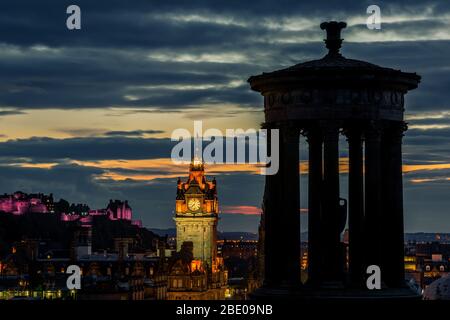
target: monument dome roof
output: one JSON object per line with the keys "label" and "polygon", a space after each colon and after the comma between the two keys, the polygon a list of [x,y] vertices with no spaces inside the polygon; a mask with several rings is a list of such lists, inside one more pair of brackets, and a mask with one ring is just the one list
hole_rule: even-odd
{"label": "monument dome roof", "polygon": [[375,70],[390,70],[394,71],[394,69],[386,68],[364,61],[346,58],[340,54],[328,54],[320,59],[304,62],[278,71],[296,71],[304,69],[312,69],[335,68],[343,69],[346,68],[355,68],[362,69],[360,68]]}
{"label": "monument dome roof", "polygon": [[378,84],[382,83],[386,86],[399,86],[407,90],[415,89],[420,81],[420,76],[415,73],[403,72],[400,70],[379,66],[375,64],[359,60],[346,58],[339,52],[343,39],[340,38],[341,29],[346,28],[346,23],[342,22],[331,21],[322,23],[321,28],[327,31],[327,38],[324,40],[329,51],[323,58],[304,62],[282,69],[250,77],[248,81],[251,85],[252,89],[258,91],[265,91],[281,85],[286,86],[293,84],[297,86],[302,83],[307,86],[316,83],[321,84],[325,82],[329,82],[341,84],[350,82],[363,83],[368,82]]}

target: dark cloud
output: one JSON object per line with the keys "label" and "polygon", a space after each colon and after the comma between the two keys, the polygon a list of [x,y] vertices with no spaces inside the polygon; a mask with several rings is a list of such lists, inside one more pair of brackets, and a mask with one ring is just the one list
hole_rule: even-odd
{"label": "dark cloud", "polygon": [[14,115],[18,115],[25,114],[27,113],[19,110],[0,110],[0,117],[5,116]]}
{"label": "dark cloud", "polygon": [[[106,108],[110,107],[151,108],[155,110],[176,110],[214,104],[233,103],[245,108],[261,105],[261,99],[249,90],[247,84],[229,87],[230,81],[244,81],[250,75],[286,66],[323,55],[325,49],[321,43],[323,32],[317,27],[320,20],[364,17],[368,2],[343,4],[339,1],[316,1],[312,3],[297,1],[263,1],[252,3],[237,1],[215,1],[213,6],[208,1],[134,1],[132,6],[120,1],[76,1],[82,10],[82,30],[69,32],[65,26],[65,8],[73,2],[48,0],[36,2],[25,1],[3,2],[0,6],[0,40],[3,44],[0,56],[0,87],[0,104],[24,109],[39,108]],[[448,73],[450,50],[449,41],[391,42],[371,42],[370,33],[364,25],[353,25],[346,30],[347,35],[365,31],[368,41],[359,43],[346,43],[343,50],[346,55],[423,74],[422,86],[408,97],[408,110],[442,110],[448,108]],[[433,34],[446,28],[443,19],[428,19],[383,24],[383,31],[404,35],[407,39],[418,35]],[[436,1],[383,1],[379,3],[385,14],[420,14],[429,11],[442,15],[450,11],[448,6]],[[286,18],[297,24],[301,31],[286,28]],[[202,89],[185,85],[210,85]],[[173,89],[172,85],[184,85],[183,90]],[[290,41],[273,43],[284,38]],[[313,43],[303,41],[315,39]]]}
{"label": "dark cloud", "polygon": [[411,232],[447,232],[450,228],[450,222],[448,218],[448,209],[450,205],[450,199],[448,196],[448,181],[421,183],[412,183],[407,181],[404,183],[405,187],[404,193],[405,209],[405,229]]}
{"label": "dark cloud", "polygon": [[64,128],[62,129],[54,129],[53,131],[57,132],[62,133],[68,134],[74,137],[78,137],[93,136],[101,135],[106,131],[105,129],[95,128]]}
{"label": "dark cloud", "polygon": [[[126,159],[130,160],[139,159],[149,159],[170,158],[173,147],[180,142],[177,140],[173,141],[169,138],[157,138],[143,137],[147,134],[154,134],[160,132],[156,130],[137,130],[133,131],[112,131],[104,133],[100,133],[96,136],[77,137],[60,139],[48,137],[33,137],[26,139],[11,139],[0,143],[0,158],[7,159],[21,158],[39,162],[47,161],[48,162],[66,160],[111,160]],[[236,138],[233,143],[234,151],[234,158],[237,162],[237,151],[238,143]],[[221,136],[224,158],[226,155],[226,139]],[[249,140],[245,139],[246,146],[245,155],[248,161]],[[86,133],[92,133],[91,130],[75,130],[75,132]],[[194,143],[190,139],[191,150],[191,154],[193,154]],[[203,147],[207,146],[212,141],[203,141]]]}
{"label": "dark cloud", "polygon": [[40,192],[53,193],[58,198],[62,197],[72,202],[80,202],[95,206],[101,205],[102,198],[106,199],[115,195],[114,191],[109,189],[94,182],[93,175],[100,174],[102,171],[98,169],[74,165],[60,165],[49,169],[25,168],[6,166],[0,166],[0,178],[1,176],[0,187],[2,192],[9,193],[19,190],[26,192]]}
{"label": "dark cloud", "polygon": [[28,139],[9,140],[5,142],[0,142],[0,156],[8,158],[30,158],[37,161],[48,160],[72,159],[77,160],[93,160],[116,159],[140,159],[163,158],[170,157],[171,149],[175,142],[171,142],[170,139],[142,138],[120,137],[115,137],[93,138],[94,137],[77,138],[57,139],[46,137],[35,137]]}
{"label": "dark cloud", "polygon": [[408,164],[441,163],[450,163],[450,129],[434,129],[424,130],[412,129],[407,131],[404,140],[403,154],[404,162]]}
{"label": "dark cloud", "polygon": [[[444,117],[440,118],[426,118],[420,119],[408,120],[409,125],[418,126],[416,125],[425,126],[434,126],[438,125],[443,126],[449,126],[450,128],[450,117]],[[436,133],[437,130],[436,130],[431,132]],[[449,132],[443,131],[447,133]]]}
{"label": "dark cloud", "polygon": [[162,130],[132,130],[130,131],[109,131],[104,133],[105,136],[116,136],[135,137],[140,137],[146,135],[160,134],[166,132]]}

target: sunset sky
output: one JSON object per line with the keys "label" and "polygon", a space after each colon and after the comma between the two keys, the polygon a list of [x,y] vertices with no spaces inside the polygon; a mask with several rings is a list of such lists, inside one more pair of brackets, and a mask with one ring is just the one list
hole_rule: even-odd
{"label": "sunset sky", "polygon": [[[407,95],[406,115],[409,126],[404,142],[404,173],[405,225],[407,232],[450,232],[450,1],[377,1],[382,13],[382,30],[368,30],[366,9],[373,1],[355,1],[349,4],[345,1],[257,1],[155,1],[3,0],[0,4],[0,193],[11,193],[15,191],[53,193],[55,197],[78,203],[86,203],[92,208],[103,208],[110,199],[128,199],[137,217],[149,228],[174,228],[173,216],[177,177],[187,177],[187,166],[175,166],[170,161],[171,134],[174,129],[185,128],[192,132],[194,120],[203,120],[204,128],[258,128],[263,120],[262,97],[250,90],[246,81],[249,76],[322,57],[326,52],[319,24],[327,20],[347,21],[348,27],[344,30],[342,55],[409,72],[416,72],[423,77],[420,87]],[[216,177],[222,214],[219,229],[227,231],[257,231],[264,180],[254,165],[207,166],[207,173]],[[72,4],[80,5],[82,13],[82,30],[70,31],[66,28],[66,7]],[[347,151],[343,142],[341,150],[341,196],[346,197]],[[306,176],[302,175],[301,212],[307,213]],[[303,174],[307,169],[306,143],[302,140],[300,169]],[[306,213],[302,220],[305,229]]]}

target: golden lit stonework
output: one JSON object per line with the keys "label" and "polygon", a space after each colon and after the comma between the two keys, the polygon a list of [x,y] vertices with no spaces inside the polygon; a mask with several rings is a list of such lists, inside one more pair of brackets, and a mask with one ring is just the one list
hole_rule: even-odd
{"label": "golden lit stonework", "polygon": [[174,219],[176,223],[177,252],[172,258],[169,269],[168,282],[168,300],[211,300],[224,299],[227,285],[227,272],[224,266],[223,259],[217,255],[217,239],[218,205],[216,180],[208,181],[205,175],[203,162],[195,158],[190,164],[188,180],[183,183],[179,178],[177,185],[176,207]]}
{"label": "golden lit stonework", "polygon": [[194,258],[203,261],[211,266],[216,263],[216,240],[218,216],[218,204],[216,184],[216,180],[208,181],[205,176],[204,165],[200,160],[195,159],[190,163],[189,176],[186,182],[182,182],[179,178],[177,186],[176,209],[176,214],[175,218],[177,230],[177,251],[179,251],[183,242],[190,241],[193,243],[193,252]]}

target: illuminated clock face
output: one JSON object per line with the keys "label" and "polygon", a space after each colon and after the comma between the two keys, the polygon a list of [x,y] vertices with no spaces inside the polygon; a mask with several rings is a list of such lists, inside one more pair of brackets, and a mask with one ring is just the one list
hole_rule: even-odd
{"label": "illuminated clock face", "polygon": [[201,204],[199,199],[195,198],[188,200],[188,208],[192,211],[198,211],[196,210],[200,209]]}

